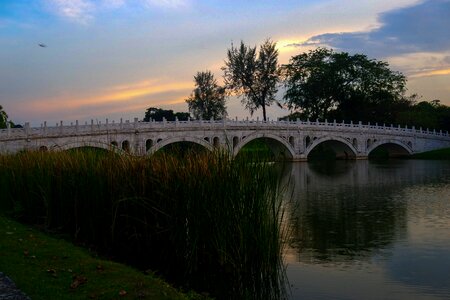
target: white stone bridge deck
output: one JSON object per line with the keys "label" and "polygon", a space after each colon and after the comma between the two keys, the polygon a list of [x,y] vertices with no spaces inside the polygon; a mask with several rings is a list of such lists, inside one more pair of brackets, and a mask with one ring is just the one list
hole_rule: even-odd
{"label": "white stone bridge deck", "polygon": [[125,152],[135,155],[149,155],[170,144],[181,142],[189,142],[198,144],[210,150],[217,148],[227,149],[234,157],[249,141],[262,138],[277,155],[283,155],[288,159],[296,161],[307,159],[309,153],[321,143],[330,147],[342,158],[365,159],[375,148],[384,147],[393,155],[411,154],[450,147],[450,136],[448,132],[424,130],[412,127],[382,126],[372,124],[298,121],[239,121],[235,120],[207,121],[139,122],[137,118],[133,121],[96,123],[81,125],[76,122],[69,125],[60,124],[50,127],[45,123],[40,127],[35,128],[26,123],[24,128],[9,128],[0,130],[0,153],[14,153],[24,150],[56,151],[84,147],[95,147],[120,152]]}

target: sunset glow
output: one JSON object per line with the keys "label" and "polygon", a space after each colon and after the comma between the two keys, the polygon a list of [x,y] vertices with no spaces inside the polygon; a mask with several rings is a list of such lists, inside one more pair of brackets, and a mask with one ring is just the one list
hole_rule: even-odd
{"label": "sunset glow", "polygon": [[[0,6],[0,103],[16,123],[30,122],[38,125],[44,120],[55,121],[77,118],[87,120],[93,118],[142,118],[146,108],[156,106],[187,112],[186,99],[194,88],[193,77],[198,71],[211,70],[221,84],[223,74],[221,69],[229,46],[242,40],[250,45],[260,45],[267,37],[277,42],[280,64],[287,63],[291,56],[319,47],[328,47],[351,53],[363,53],[373,58],[387,61],[393,69],[403,72],[409,79],[408,89],[422,95],[425,100],[440,99],[442,103],[450,105],[448,89],[450,74],[450,43],[448,39],[450,2],[445,0],[427,1],[408,0],[394,1],[331,1],[327,0],[311,1],[222,1],[172,0],[168,1],[130,0],[99,1],[87,0],[39,0],[35,1],[5,0]],[[227,103],[229,116],[243,118],[250,115],[233,96]],[[271,107],[268,116],[274,118],[286,115],[289,111]]]}

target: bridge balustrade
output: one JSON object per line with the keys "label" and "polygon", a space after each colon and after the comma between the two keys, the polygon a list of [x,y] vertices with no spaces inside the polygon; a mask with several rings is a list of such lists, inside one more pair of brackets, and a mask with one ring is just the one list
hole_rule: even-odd
{"label": "bridge balustrade", "polygon": [[127,121],[123,122],[118,122],[94,123],[81,125],[77,124],[65,125],[62,122],[53,126],[41,125],[41,127],[29,127],[28,122],[24,128],[14,128],[0,129],[0,140],[14,139],[18,139],[36,136],[43,136],[48,137],[78,135],[114,131],[131,131],[136,130],[140,131],[145,130],[158,130],[174,128],[190,128],[207,127],[215,129],[239,127],[249,127],[274,128],[279,127],[312,129],[316,128],[321,129],[327,128],[336,129],[341,128],[345,130],[350,129],[368,131],[372,131],[377,133],[388,132],[392,132],[449,137],[448,131],[439,131],[412,127],[412,128],[396,126],[376,125],[371,124],[334,122],[303,121],[299,120],[295,121],[278,121],[272,120],[264,121],[246,120],[205,120],[146,122],[131,122]]}

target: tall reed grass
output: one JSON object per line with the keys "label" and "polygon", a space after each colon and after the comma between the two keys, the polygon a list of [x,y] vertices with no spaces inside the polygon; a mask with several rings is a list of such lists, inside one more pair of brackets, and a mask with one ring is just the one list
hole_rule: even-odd
{"label": "tall reed grass", "polygon": [[278,172],[266,163],[251,163],[239,160],[230,161],[226,154],[190,153],[181,157],[164,153],[148,158],[141,158],[91,151],[49,153],[25,153],[9,156],[0,156],[0,208],[24,222],[41,225],[50,230],[68,234],[74,241],[94,248],[103,254],[136,266],[142,269],[151,268],[176,284],[202,292],[207,292],[218,299],[274,299],[285,298],[284,271],[281,255],[283,232],[283,209],[281,201]]}

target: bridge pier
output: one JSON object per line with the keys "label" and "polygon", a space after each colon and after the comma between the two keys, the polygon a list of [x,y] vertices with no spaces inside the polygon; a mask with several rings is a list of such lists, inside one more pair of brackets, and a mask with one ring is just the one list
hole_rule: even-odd
{"label": "bridge pier", "polygon": [[355,159],[358,160],[366,160],[368,159],[368,155],[364,154],[358,154]]}

